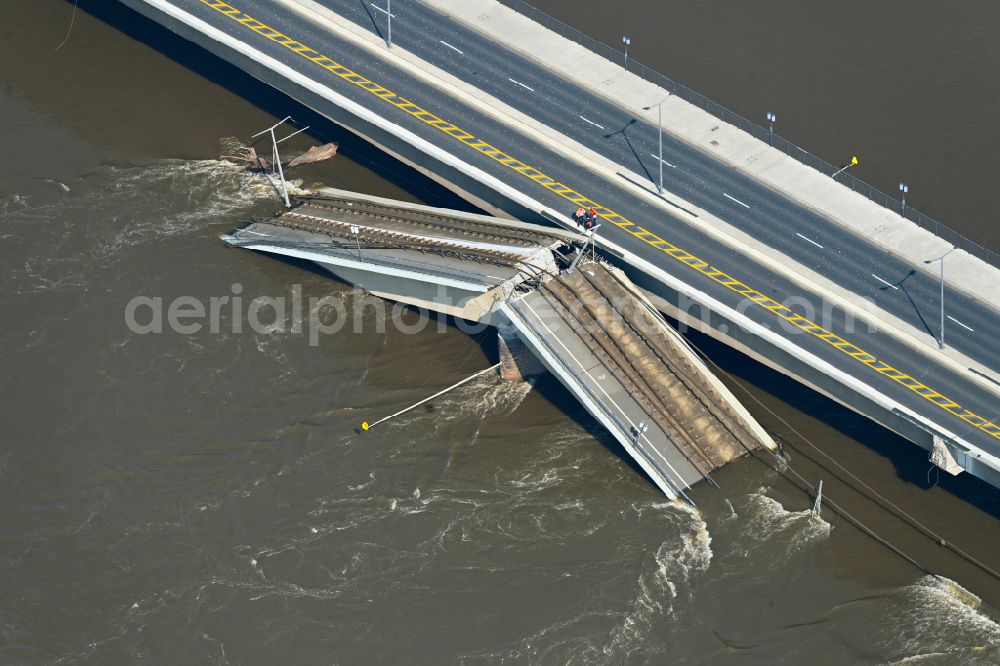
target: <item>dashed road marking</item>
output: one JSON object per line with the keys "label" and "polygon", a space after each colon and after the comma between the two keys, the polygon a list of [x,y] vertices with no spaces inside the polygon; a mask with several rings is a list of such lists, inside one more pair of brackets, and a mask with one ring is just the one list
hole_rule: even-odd
{"label": "dashed road marking", "polygon": [[460,54],[464,55],[464,52],[456,47],[447,42],[443,40],[439,40],[440,43],[453,50],[459,53]]}
{"label": "dashed road marking", "polygon": [[898,290],[898,286],[894,285],[880,277],[874,274],[871,274],[875,279],[881,282],[895,290]]}
{"label": "dashed road marking", "polygon": [[973,329],[960,321],[949,315],[948,314],[947,318],[971,332],[974,332],[974,329]]}
{"label": "dashed road marking", "polygon": [[581,115],[579,117],[586,122],[603,130],[606,129],[606,128],[598,123],[592,121]]}
{"label": "dashed road marking", "polygon": [[723,191],[723,196],[748,209],[751,207],[747,204],[731,196],[724,192]]}
{"label": "dashed road marking", "polygon": [[821,249],[823,249],[823,246],[815,241],[797,232],[796,231],[796,235],[801,238]]}
{"label": "dashed road marking", "polygon": [[508,78],[509,81],[513,83],[530,91],[534,92],[534,89],[527,85],[511,78]]}
{"label": "dashed road marking", "polygon": [[672,168],[676,168],[676,165],[670,163],[665,160],[660,159],[657,154],[651,154],[650,156],[666,165],[667,166]]}

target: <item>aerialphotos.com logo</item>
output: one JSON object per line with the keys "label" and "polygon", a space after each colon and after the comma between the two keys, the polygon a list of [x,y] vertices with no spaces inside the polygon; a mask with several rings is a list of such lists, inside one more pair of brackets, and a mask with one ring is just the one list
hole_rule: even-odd
{"label": "aerialphotos.com logo", "polygon": [[[229,294],[208,297],[180,296],[168,300],[160,296],[136,295],[125,305],[124,318],[128,330],[137,335],[161,334],[166,331],[181,335],[217,334],[221,333],[242,334],[245,330],[258,334],[307,334],[310,346],[318,345],[321,337],[338,334],[346,329],[357,334],[384,334],[389,324],[399,333],[416,334],[425,331],[432,321],[436,321],[436,332],[443,333],[449,330],[449,322],[464,333],[479,334],[490,325],[490,321],[475,321],[435,314],[423,307],[385,300],[359,288],[327,295],[304,298],[301,284],[292,284],[289,295],[263,295],[247,298],[242,283],[233,283]],[[619,325],[628,318],[632,326],[655,328],[659,326],[659,315],[649,309],[653,316],[627,317],[634,308],[650,309],[632,298],[612,299],[584,312],[584,303],[578,300],[567,307],[575,319],[592,323],[584,325],[584,331],[593,333],[610,324]],[[823,300],[818,306],[802,296],[793,296],[781,304],[824,327],[839,326],[852,333],[857,325],[854,316]],[[731,326],[723,322],[698,300],[681,295],[678,302],[678,328],[684,333],[690,328],[701,330],[712,327],[729,334]],[[463,304],[456,303],[445,287],[438,285],[433,301],[435,310],[460,312]],[[554,322],[563,319],[563,314],[550,308],[537,312],[542,319]],[[778,325],[789,335],[804,334],[800,328],[780,318]],[[754,301],[743,298],[735,309],[743,315],[753,311]],[[872,324],[867,323],[868,332],[876,331]]]}

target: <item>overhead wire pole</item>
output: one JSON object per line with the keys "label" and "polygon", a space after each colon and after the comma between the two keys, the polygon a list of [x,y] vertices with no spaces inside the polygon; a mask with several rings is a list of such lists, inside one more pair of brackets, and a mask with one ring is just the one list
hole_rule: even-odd
{"label": "overhead wire pole", "polygon": [[[391,0],[386,0],[386,8],[384,9],[373,2],[370,5],[376,10],[387,15],[387,31],[386,38],[387,48],[392,48],[392,31],[391,22],[393,16],[391,10]],[[377,25],[376,30],[377,32]]]}
{"label": "overhead wire pole", "polygon": [[945,333],[945,311],[944,300],[945,292],[944,269],[944,259],[953,251],[958,247],[954,246],[938,258],[924,261],[925,264],[930,264],[936,261],[940,261],[940,334],[938,342],[940,349],[944,349],[945,345],[944,339]]}
{"label": "overhead wire pole", "polygon": [[658,131],[659,149],[658,153],[659,171],[659,176],[658,193],[663,194],[663,137],[662,114],[662,104],[670,97],[669,91],[666,96],[657,104],[644,107],[644,110],[650,110],[654,105],[658,110]]}
{"label": "overhead wire pole", "polygon": [[287,115],[284,119],[268,128],[252,136],[252,140],[265,134],[269,134],[272,142],[272,176],[275,167],[277,169],[280,179],[282,195],[286,209],[291,207],[290,200],[288,195],[287,186],[283,173],[283,169],[278,148],[278,143],[282,142],[296,135],[309,129],[309,125],[291,133],[280,140],[276,139],[274,129],[289,121],[294,119]]}

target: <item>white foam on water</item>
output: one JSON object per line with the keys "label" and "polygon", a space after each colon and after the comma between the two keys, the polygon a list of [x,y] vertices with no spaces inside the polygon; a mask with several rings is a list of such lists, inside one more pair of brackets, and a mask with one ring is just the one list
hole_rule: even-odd
{"label": "white foam on water", "polygon": [[842,660],[863,658],[869,663],[886,664],[932,664],[994,665],[1000,662],[1000,625],[981,610],[979,598],[952,580],[943,577],[927,575],[908,585],[892,588],[839,605],[824,622],[826,629],[845,650]]}
{"label": "white foam on water", "polygon": [[121,220],[116,233],[97,249],[97,256],[109,256],[123,248],[164,237],[201,229],[207,220],[225,217],[258,201],[276,197],[265,176],[247,172],[233,165],[218,160],[202,160],[194,161],[166,160],[149,166],[120,168],[108,167],[111,183],[87,191],[80,205],[93,204],[98,208],[113,211],[128,210],[128,202],[142,200],[138,210],[149,210],[143,217]]}
{"label": "white foam on water", "polygon": [[520,405],[532,389],[534,383],[528,382],[511,383],[503,381],[496,374],[488,373],[468,383],[459,387],[435,400],[433,411],[415,410],[388,423],[398,428],[411,428],[423,421],[430,420],[431,437],[436,437],[456,423],[467,421],[477,425],[464,443],[476,442],[479,432],[479,424],[488,417],[494,416],[509,417]]}
{"label": "white foam on water", "polygon": [[463,410],[477,417],[482,418],[488,415],[508,416],[514,413],[534,387],[534,380],[519,382],[510,382],[504,381],[488,373],[478,389],[474,394],[474,399],[463,402]]}
{"label": "white foam on water", "polygon": [[681,502],[657,503],[658,508],[670,521],[672,534],[662,541],[651,560],[642,563],[636,585],[636,594],[629,609],[623,615],[620,623],[611,630],[610,639],[602,648],[603,653],[621,658],[646,647],[657,626],[674,616],[676,599],[689,596],[691,579],[706,572],[712,561],[711,537],[706,523],[698,511]]}
{"label": "white foam on water", "polygon": [[786,546],[786,556],[790,556],[815,542],[828,538],[832,528],[830,524],[814,514],[811,509],[795,512],[788,511],[776,500],[765,494],[767,489],[762,487],[746,496],[746,512],[742,535],[737,541],[747,555],[766,544],[772,551],[775,544],[784,542]]}
{"label": "white foam on water", "polygon": [[375,480],[375,472],[369,472],[369,480],[360,484],[356,485],[347,485],[348,489],[354,491],[358,490],[363,489],[371,485]]}
{"label": "white foam on water", "polygon": [[972,663],[995,664],[1000,660],[1000,625],[981,611],[981,599],[951,579],[928,575],[907,586],[899,588],[888,595],[890,603],[878,613],[884,621],[882,626],[895,629],[886,632],[887,647],[897,655],[897,661],[888,663],[907,663],[900,660],[927,656],[933,654],[946,654],[955,663]]}
{"label": "white foam on water", "polygon": [[[233,222],[236,213],[273,198],[276,212],[280,203],[266,177],[249,173],[231,164],[215,160],[163,160],[150,165],[125,167],[105,166],[82,178],[72,187],[60,182],[62,189],[57,197],[41,192],[0,197],[0,210],[5,220],[5,230],[12,233],[19,255],[32,257],[22,271],[15,269],[5,277],[25,293],[86,286],[95,266],[106,266],[115,262],[131,248],[172,236],[204,232],[208,223]],[[291,184],[291,193],[306,193],[297,180]]]}

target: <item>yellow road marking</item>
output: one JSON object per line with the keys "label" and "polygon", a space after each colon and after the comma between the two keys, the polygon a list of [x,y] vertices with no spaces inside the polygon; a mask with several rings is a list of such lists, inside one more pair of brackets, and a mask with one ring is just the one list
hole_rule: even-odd
{"label": "yellow road marking", "polygon": [[628,219],[473,135],[331,59],[300,42],[257,20],[229,4],[216,0],[200,0],[205,4],[271,41],[286,47],[293,52],[463,143],[467,146],[519,173],[552,192],[579,206],[595,208],[600,216],[633,236],[757,304],[800,329],[820,339],[882,375],[887,377],[948,412],[999,440],[1000,426],[963,408],[959,404],[927,386],[915,378],[888,365],[838,335],[819,326],[772,299]]}

